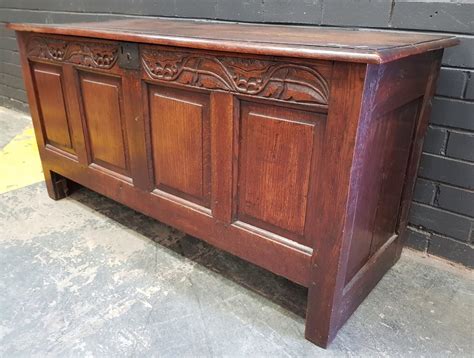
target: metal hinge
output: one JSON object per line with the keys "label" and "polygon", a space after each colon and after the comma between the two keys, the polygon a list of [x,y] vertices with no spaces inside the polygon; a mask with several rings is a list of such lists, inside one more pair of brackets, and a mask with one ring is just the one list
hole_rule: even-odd
{"label": "metal hinge", "polygon": [[118,59],[118,64],[120,68],[133,70],[137,70],[140,68],[140,64],[138,44],[132,43],[123,42],[120,46],[120,51]]}

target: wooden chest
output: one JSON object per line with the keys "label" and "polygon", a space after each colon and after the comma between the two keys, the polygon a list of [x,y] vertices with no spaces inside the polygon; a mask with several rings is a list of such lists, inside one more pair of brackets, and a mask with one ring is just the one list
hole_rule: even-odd
{"label": "wooden chest", "polygon": [[9,24],[17,33],[23,72],[49,195],[56,200],[68,195],[71,180],[309,288],[305,337],[324,348],[359,304],[400,256],[416,174],[443,48],[457,44],[457,39],[432,35],[283,26],[215,23],[200,21],[153,19],[58,25]]}

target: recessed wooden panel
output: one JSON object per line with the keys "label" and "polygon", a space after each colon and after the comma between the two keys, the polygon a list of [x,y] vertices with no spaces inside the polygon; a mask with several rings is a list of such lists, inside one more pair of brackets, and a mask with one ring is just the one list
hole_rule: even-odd
{"label": "recessed wooden panel", "polygon": [[190,91],[167,88],[159,86],[150,86],[149,99],[152,147],[155,184],[156,188],[166,191],[205,206],[209,206],[210,186],[210,142],[209,99],[208,95]]}
{"label": "recessed wooden panel", "polygon": [[126,142],[126,133],[125,122],[122,115],[121,86],[120,78],[92,73],[81,72],[80,77],[80,81],[84,114],[89,140],[88,144],[92,162],[111,170],[127,176],[129,170],[128,159],[128,152]]}
{"label": "recessed wooden panel", "polygon": [[385,115],[384,121],[387,121],[387,133],[383,155],[382,177],[377,208],[371,245],[371,255],[375,252],[396,233],[396,227],[398,219],[405,174],[407,169],[410,148],[414,127],[419,110],[421,99],[417,99]]}
{"label": "recessed wooden panel", "polygon": [[[370,141],[371,146],[364,159],[364,169],[361,181],[362,185],[358,188],[359,198],[364,198],[358,213],[358,219],[365,224],[357,223],[351,242],[349,258],[347,263],[346,284],[353,278],[370,258],[379,249],[396,234],[396,227],[398,219],[404,180],[406,173],[410,147],[419,106],[422,99],[418,99],[382,115],[375,120],[366,132],[365,139]],[[365,227],[364,231],[358,227]]]}
{"label": "recessed wooden panel", "polygon": [[241,109],[238,193],[238,200],[237,217],[241,220],[288,237],[295,240],[304,242],[303,237],[305,224],[311,165],[312,161],[316,124],[319,118],[317,114],[304,111],[286,109],[281,107],[247,103],[243,101]]}
{"label": "recessed wooden panel", "polygon": [[47,143],[53,146],[70,152],[74,152],[68,120],[64,97],[62,81],[62,72],[59,66],[36,63],[33,66],[33,71],[41,116],[42,128]]}

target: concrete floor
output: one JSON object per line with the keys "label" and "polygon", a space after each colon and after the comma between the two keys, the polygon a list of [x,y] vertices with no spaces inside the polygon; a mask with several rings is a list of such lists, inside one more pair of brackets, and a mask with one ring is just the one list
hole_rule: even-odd
{"label": "concrete floor", "polygon": [[[472,272],[453,268],[435,259],[422,257],[410,251],[404,252],[401,260],[384,278],[342,329],[328,350],[323,350],[304,340],[305,289],[245,262],[90,191],[81,189],[68,198],[55,202],[48,198],[43,182],[0,194],[0,357],[92,356],[101,357],[243,357],[339,357],[470,356],[474,350],[474,284]],[[14,112],[0,110],[0,148],[30,123]]]}

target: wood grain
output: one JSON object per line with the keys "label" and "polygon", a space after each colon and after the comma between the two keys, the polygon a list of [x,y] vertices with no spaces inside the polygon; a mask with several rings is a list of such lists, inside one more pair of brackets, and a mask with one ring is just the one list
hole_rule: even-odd
{"label": "wood grain", "polygon": [[62,68],[56,66],[36,63],[33,69],[35,82],[38,89],[37,94],[38,95],[39,109],[41,113],[41,120],[46,142],[63,150],[74,152],[66,108],[64,100]]}
{"label": "wood grain", "polygon": [[120,80],[115,77],[101,75],[93,73],[82,72],[80,76],[82,102],[89,141],[92,162],[123,174],[128,174],[129,170],[127,147],[125,142],[126,134],[126,128],[122,119],[121,90],[121,85]]}
{"label": "wood grain", "polygon": [[234,150],[238,147],[236,139],[234,142],[234,136],[238,134],[239,103],[231,94],[218,92],[214,92],[211,95],[211,149],[212,190],[212,215],[217,220],[228,224],[232,224],[233,218],[234,186],[234,166],[236,161],[234,157]]}
{"label": "wood grain", "polygon": [[210,188],[210,132],[209,97],[203,94],[163,87],[151,86],[149,95],[152,145],[153,151],[153,162],[155,177],[155,184],[158,189],[167,190],[189,199],[193,198],[204,205],[209,206]]}
{"label": "wood grain", "polygon": [[309,26],[243,24],[205,21],[162,19],[129,19],[113,21],[70,24],[7,24],[8,29],[40,33],[59,34],[173,46],[210,50],[228,51],[238,53],[257,54],[368,63],[383,63],[425,52],[456,45],[459,41],[454,36],[446,36],[371,30],[339,29]]}
{"label": "wood grain", "polygon": [[243,102],[241,108],[240,129],[241,137],[239,159],[239,185],[237,218],[292,238],[302,243],[306,219],[307,199],[310,177],[311,156],[313,148],[314,128],[314,122],[318,120],[318,116],[309,112],[290,110],[277,106],[268,106]]}
{"label": "wood grain", "polygon": [[303,27],[265,26],[165,20],[129,21],[79,25],[11,25],[17,30],[21,62],[48,193],[55,201],[69,194],[78,183],[231,253],[309,288],[305,336],[311,341],[325,348],[347,319],[400,256],[419,159],[442,53],[438,48],[454,44],[457,40],[430,35],[320,29]]}
{"label": "wood grain", "polygon": [[335,64],[333,83],[330,95],[331,99],[325,132],[321,167],[325,169],[320,173],[318,186],[316,190],[318,199],[314,212],[315,216],[307,219],[313,223],[308,230],[314,240],[312,246],[314,250],[311,266],[311,283],[309,288],[307,314],[305,334],[306,338],[325,348],[333,338],[337,330],[337,310],[341,301],[344,284],[344,275],[355,212],[354,207],[357,202],[356,193],[350,191],[355,179],[352,174],[353,166],[358,167],[353,161],[359,124],[363,115],[364,96],[370,96],[370,93],[364,93],[366,70],[366,66],[359,64]]}

